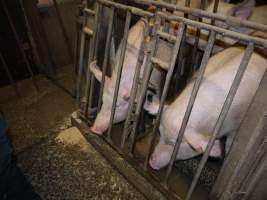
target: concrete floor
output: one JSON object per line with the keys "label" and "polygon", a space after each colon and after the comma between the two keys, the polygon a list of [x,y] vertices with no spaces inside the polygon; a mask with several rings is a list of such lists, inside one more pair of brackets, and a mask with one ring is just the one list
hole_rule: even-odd
{"label": "concrete floor", "polygon": [[[40,92],[35,91],[30,80],[22,81],[18,83],[21,98],[16,97],[14,92],[10,86],[4,88],[0,88],[0,107],[3,111],[5,115],[9,129],[8,135],[11,141],[20,166],[34,187],[37,193],[44,199],[113,199],[143,199],[145,198],[117,172],[111,167],[101,155],[76,132],[76,135],[79,139],[72,138],[68,136],[69,132],[64,130],[71,127],[70,118],[71,114],[76,108],[74,99],[58,87],[53,84],[42,76],[37,77]],[[58,77],[59,82],[68,88],[72,88],[73,78],[69,75],[72,74],[67,72]],[[83,146],[79,145],[82,141]],[[57,137],[62,139],[56,139]]]}

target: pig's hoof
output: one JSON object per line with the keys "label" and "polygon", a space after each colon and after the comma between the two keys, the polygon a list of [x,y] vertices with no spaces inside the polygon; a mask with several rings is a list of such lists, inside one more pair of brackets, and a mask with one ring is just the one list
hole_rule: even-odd
{"label": "pig's hoof", "polygon": [[97,135],[101,135],[104,134],[100,131],[99,131],[93,127],[92,127],[88,130],[92,133]]}

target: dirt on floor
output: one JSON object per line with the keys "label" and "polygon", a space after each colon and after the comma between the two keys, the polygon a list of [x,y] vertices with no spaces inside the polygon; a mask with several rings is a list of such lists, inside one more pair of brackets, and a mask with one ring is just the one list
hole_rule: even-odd
{"label": "dirt on floor", "polygon": [[[20,81],[18,85],[21,97],[16,97],[15,93],[10,86],[4,88],[0,88],[0,107],[4,114],[9,128],[8,135],[12,143],[14,151],[19,165],[30,181],[39,195],[44,199],[68,199],[72,200],[93,199],[144,199],[144,197],[117,172],[106,161],[82,136],[75,128],[67,129],[71,127],[70,116],[72,112],[76,110],[75,100],[70,95],[60,88],[44,77],[38,75],[37,80],[40,89],[37,93],[30,80]],[[59,83],[70,90],[73,90],[73,78],[68,70],[62,74],[57,79]]]}

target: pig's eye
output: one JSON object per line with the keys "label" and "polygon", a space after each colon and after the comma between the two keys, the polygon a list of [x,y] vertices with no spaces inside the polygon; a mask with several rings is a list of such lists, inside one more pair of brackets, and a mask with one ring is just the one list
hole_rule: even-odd
{"label": "pig's eye", "polygon": [[153,98],[152,94],[148,94],[147,96],[147,100],[150,102],[152,102]]}

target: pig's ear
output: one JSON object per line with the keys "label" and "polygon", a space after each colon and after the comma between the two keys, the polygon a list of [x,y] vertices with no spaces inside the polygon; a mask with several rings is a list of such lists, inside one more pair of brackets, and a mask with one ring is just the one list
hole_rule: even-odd
{"label": "pig's ear", "polygon": [[[102,79],[102,73],[96,63],[96,61],[92,61],[94,62],[91,62],[89,66],[91,71],[94,75],[97,80],[101,83]],[[110,81],[110,78],[107,76],[105,76],[105,81]]]}
{"label": "pig's ear", "polygon": [[[198,132],[193,128],[188,127],[186,129],[184,137],[185,137],[185,141],[196,151],[199,153],[204,153],[208,144],[210,137],[207,137],[203,134]],[[215,143],[209,155],[213,157],[220,157],[222,153],[219,141],[215,141]]]}
{"label": "pig's ear", "polygon": [[247,19],[252,13],[256,3],[255,4],[255,0],[244,0],[243,2],[237,5],[232,9],[229,11],[229,15],[237,17],[243,19]]}

